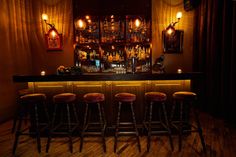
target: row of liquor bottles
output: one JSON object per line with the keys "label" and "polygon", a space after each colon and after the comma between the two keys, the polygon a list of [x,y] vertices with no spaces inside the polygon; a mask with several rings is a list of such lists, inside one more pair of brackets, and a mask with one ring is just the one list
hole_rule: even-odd
{"label": "row of liquor bottles", "polygon": [[[146,72],[150,70],[151,54],[150,46],[149,45],[141,46],[137,45],[135,46],[115,47],[116,46],[106,47],[98,47],[97,49],[93,49],[89,47],[83,48],[79,47],[79,46],[75,48],[75,65],[78,66],[84,67],[84,71],[87,72],[96,72],[100,71],[105,72],[112,72],[119,67],[127,70],[131,63],[130,64],[131,60],[135,58],[135,63],[137,67],[140,67],[140,72]],[[91,67],[93,67],[93,70],[91,70]]]}

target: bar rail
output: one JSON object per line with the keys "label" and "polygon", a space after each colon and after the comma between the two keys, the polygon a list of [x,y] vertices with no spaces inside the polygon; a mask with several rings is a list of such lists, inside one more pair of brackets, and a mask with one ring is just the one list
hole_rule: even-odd
{"label": "bar rail", "polygon": [[125,74],[105,73],[87,73],[79,75],[47,75],[43,76],[39,75],[14,75],[13,77],[13,81],[16,82],[38,82],[59,81],[119,81],[146,80],[179,80],[192,79],[190,80],[203,78],[204,76],[202,72],[190,72],[186,73],[165,73],[161,74],[157,73],[145,73]]}

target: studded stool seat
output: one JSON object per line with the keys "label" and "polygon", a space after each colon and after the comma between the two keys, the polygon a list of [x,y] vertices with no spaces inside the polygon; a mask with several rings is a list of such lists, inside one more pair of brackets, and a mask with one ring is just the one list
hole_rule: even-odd
{"label": "studded stool seat", "polygon": [[83,96],[85,97],[83,97],[85,102],[88,103],[94,103],[101,102],[105,100],[105,98],[104,94],[100,93],[88,93]]}
{"label": "studded stool seat", "polygon": [[[103,105],[102,103],[105,99],[105,97],[103,93],[88,93],[83,96],[83,99],[86,104],[85,112],[84,116],[84,120],[83,129],[81,133],[81,139],[80,150],[81,152],[83,147],[84,137],[86,135],[100,135],[102,139],[103,147],[104,152],[106,152],[105,134],[106,126],[106,120]],[[93,122],[90,121],[91,111],[92,111],[92,107],[94,107],[96,108],[98,113],[97,114],[93,112],[93,117],[94,115],[97,116],[98,114],[98,120],[93,120]],[[93,129],[90,129],[91,128]]]}
{"label": "studded stool seat", "polygon": [[[45,125],[48,126],[49,122],[48,110],[45,104],[46,99],[46,95],[42,93],[36,93],[32,94],[26,94],[20,97],[19,99],[21,107],[23,107],[28,108],[26,112],[21,113],[19,117],[19,121],[15,135],[15,139],[13,147],[13,153],[14,155],[17,147],[18,141],[20,135],[36,135],[37,141],[38,152],[40,153],[41,151],[40,132],[40,127],[41,125]],[[28,133],[27,134],[26,129],[21,129],[22,121],[24,119],[22,118],[28,116],[25,114],[29,114],[30,116],[31,128],[30,128]],[[41,115],[42,113],[38,111],[40,107],[43,107],[45,113],[44,113],[47,119],[46,123],[42,123],[42,121],[40,118],[43,116]]]}
{"label": "studded stool seat", "polygon": [[[77,112],[75,105],[76,98],[76,94],[72,93],[61,93],[53,96],[54,108],[53,116],[52,121],[50,128],[50,132],[48,136],[48,139],[46,147],[46,152],[50,151],[49,150],[51,140],[51,136],[55,134],[65,135],[68,136],[69,140],[69,147],[71,154],[73,151],[73,146],[72,135],[77,127],[79,126],[79,122]],[[55,116],[59,113],[60,120],[56,120],[57,116]],[[60,111],[60,112],[58,111],[59,109]],[[74,122],[71,121],[74,120]]]}
{"label": "studded stool seat", "polygon": [[167,97],[165,93],[159,92],[149,92],[145,93],[145,99],[149,101],[158,101],[159,102],[166,101]]}
{"label": "studded stool seat", "polygon": [[62,94],[58,94],[54,96],[53,95],[53,99],[54,103],[68,103],[72,102],[76,100],[76,94],[72,93],[60,93]]}
{"label": "studded stool seat", "polygon": [[[146,92],[145,94],[145,98],[146,102],[144,119],[143,124],[145,129],[147,129],[148,136],[147,137],[147,151],[149,151],[150,147],[151,140],[151,136],[154,134],[158,134],[167,133],[169,137],[170,144],[173,151],[173,144],[171,135],[171,131],[169,125],[166,108],[165,103],[165,102],[167,99],[167,97],[165,93],[161,92]],[[154,121],[152,116],[153,112],[153,105],[157,106],[159,110],[158,115],[159,113],[159,119]],[[163,112],[164,120],[165,121],[162,121],[162,114]],[[160,125],[163,129],[160,130]],[[149,109],[149,113],[148,111]],[[147,119],[148,117],[148,121]]]}
{"label": "studded stool seat", "polygon": [[[194,102],[197,98],[197,94],[193,92],[185,91],[179,91],[172,94],[174,95],[172,95],[174,102],[172,108],[170,119],[170,122],[172,126],[178,130],[179,134],[179,151],[181,150],[182,146],[182,134],[188,132],[198,132],[204,152],[206,153],[206,148],[204,138],[202,132],[202,130],[198,116],[198,111],[197,113],[196,109],[192,109],[194,104]],[[190,123],[188,119],[184,118],[184,114],[187,115],[192,115],[188,113],[185,113],[188,111],[193,111],[194,115],[195,123],[196,121],[196,126]],[[179,112],[178,120],[173,120],[173,116],[175,112],[175,109],[178,104],[179,106]],[[189,110],[184,109],[188,106]]]}
{"label": "studded stool seat", "polygon": [[20,97],[21,101],[25,102],[26,103],[32,103],[40,101],[42,101],[46,100],[46,95],[41,93],[35,93],[31,94],[27,94]]}
{"label": "studded stool seat", "polygon": [[119,93],[115,95],[115,99],[118,101],[125,102],[132,102],[136,100],[136,95],[135,94],[127,93]]}
{"label": "studded stool seat", "polygon": [[195,100],[197,97],[196,93],[185,91],[178,91],[180,92],[176,92],[173,94],[173,98],[176,99],[181,99],[179,100],[183,99],[182,100],[186,99]]}
{"label": "studded stool seat", "polygon": [[[118,112],[116,125],[115,134],[114,151],[115,152],[116,152],[117,146],[118,136],[121,135],[135,135],[136,137],[137,142],[138,146],[138,149],[141,153],[141,147],[140,143],[138,130],[137,127],[135,115],[134,111],[133,104],[136,99],[136,95],[131,93],[127,93],[123,92],[124,93],[118,93],[115,95],[115,99],[118,103]],[[132,122],[120,122],[121,108],[121,106],[125,103],[130,106],[132,118]],[[122,128],[130,128],[128,131],[123,130],[119,130]],[[133,128],[133,131],[131,130],[130,129]],[[130,124],[131,126],[131,127],[129,126]]]}

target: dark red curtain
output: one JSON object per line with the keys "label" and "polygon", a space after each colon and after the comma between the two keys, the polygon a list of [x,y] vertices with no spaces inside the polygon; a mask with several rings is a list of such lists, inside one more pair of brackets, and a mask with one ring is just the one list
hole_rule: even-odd
{"label": "dark red curtain", "polygon": [[235,97],[236,83],[235,85],[236,77],[236,51],[235,47],[236,43],[235,37],[236,37],[235,31],[236,25],[235,27],[236,15],[235,16],[236,8],[236,2],[229,0],[202,0],[200,5],[196,8],[194,31],[194,42],[193,65],[193,69],[196,71],[204,71],[205,77],[202,85],[203,89],[202,99],[202,103],[201,107],[205,110],[217,116],[222,117],[226,120],[232,122],[236,122],[236,106]]}

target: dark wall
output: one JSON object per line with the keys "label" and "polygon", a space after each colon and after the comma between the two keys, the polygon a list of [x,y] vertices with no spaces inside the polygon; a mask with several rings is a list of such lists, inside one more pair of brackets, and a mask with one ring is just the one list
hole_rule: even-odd
{"label": "dark wall", "polygon": [[135,15],[140,14],[151,14],[151,0],[98,0],[74,0],[74,14],[77,15],[81,15],[88,14],[93,15],[91,14],[98,15],[103,15],[116,14],[120,15],[135,14]]}

